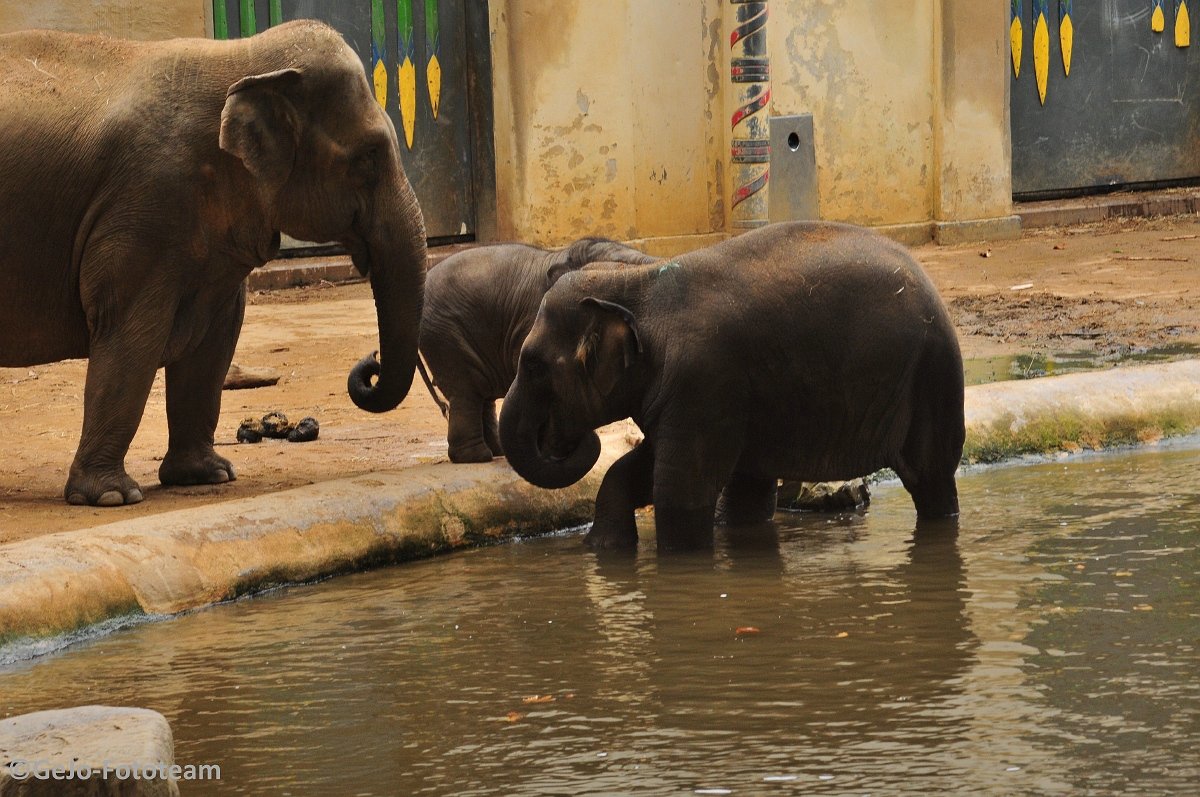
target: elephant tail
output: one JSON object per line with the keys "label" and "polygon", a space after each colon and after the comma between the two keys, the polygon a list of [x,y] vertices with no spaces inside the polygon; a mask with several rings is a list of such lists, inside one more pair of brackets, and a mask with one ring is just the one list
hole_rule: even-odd
{"label": "elephant tail", "polygon": [[417,368],[426,386],[431,397],[439,409],[444,418],[448,420],[448,403],[440,396],[435,383],[431,378],[427,369],[423,354],[418,351]]}

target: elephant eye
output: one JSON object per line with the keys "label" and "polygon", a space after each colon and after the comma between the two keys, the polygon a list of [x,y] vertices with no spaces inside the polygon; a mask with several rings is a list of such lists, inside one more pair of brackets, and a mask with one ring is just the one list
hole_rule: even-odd
{"label": "elephant eye", "polygon": [[383,155],[382,147],[375,145],[371,145],[360,150],[354,159],[352,169],[356,177],[362,182],[372,186],[378,178],[379,169]]}
{"label": "elephant eye", "polygon": [[541,378],[546,372],[546,365],[540,358],[534,357],[526,357],[522,362],[522,369],[528,377],[535,378]]}

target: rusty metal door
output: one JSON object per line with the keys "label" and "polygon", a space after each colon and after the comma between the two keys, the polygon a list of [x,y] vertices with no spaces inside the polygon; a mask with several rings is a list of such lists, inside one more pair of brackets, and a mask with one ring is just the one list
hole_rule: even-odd
{"label": "rusty metal door", "polygon": [[359,55],[377,98],[391,117],[399,136],[403,163],[425,216],[428,237],[436,241],[470,240],[491,222],[490,212],[494,206],[494,156],[492,152],[490,60],[486,4],[465,0],[213,0],[215,38],[238,38],[290,20],[307,18],[323,21],[339,31]]}
{"label": "rusty metal door", "polygon": [[1200,42],[1191,21],[1200,3],[1195,0],[1111,0],[1079,2],[1068,0],[1010,0],[1010,61],[1013,191],[1019,198],[1074,193],[1106,187],[1179,182],[1200,176]]}

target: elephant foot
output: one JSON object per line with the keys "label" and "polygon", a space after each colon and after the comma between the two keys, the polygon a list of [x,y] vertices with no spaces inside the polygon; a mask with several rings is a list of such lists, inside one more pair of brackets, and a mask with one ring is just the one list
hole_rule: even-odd
{"label": "elephant foot", "polygon": [[736,474],[720,493],[715,513],[715,523],[722,525],[749,525],[763,523],[772,519],[776,510],[777,482],[774,478],[752,478]]}
{"label": "elephant foot", "polygon": [[139,485],[122,470],[115,472],[98,472],[78,471],[73,468],[64,491],[64,499],[71,505],[109,507],[140,503],[144,497]]}
{"label": "elephant foot", "polygon": [[457,464],[489,462],[494,458],[492,451],[483,441],[469,446],[453,446],[448,448],[448,455],[451,462]]}
{"label": "elephant foot", "polygon": [[631,514],[627,522],[606,522],[602,520],[594,521],[591,529],[583,540],[583,544],[592,550],[621,550],[636,549],[638,542],[638,536],[635,522]]}
{"label": "elephant foot", "polygon": [[706,507],[690,508],[672,508],[655,506],[657,547],[660,552],[673,551],[693,551],[713,548],[714,512],[715,506],[710,505]]}
{"label": "elephant foot", "polygon": [[236,479],[236,474],[230,461],[209,450],[205,452],[174,453],[169,451],[159,468],[159,479],[163,486],[182,486],[225,483]]}

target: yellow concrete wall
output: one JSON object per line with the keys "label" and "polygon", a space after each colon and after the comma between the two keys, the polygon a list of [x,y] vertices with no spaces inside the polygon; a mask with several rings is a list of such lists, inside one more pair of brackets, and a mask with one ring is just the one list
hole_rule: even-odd
{"label": "yellow concrete wall", "polygon": [[[602,4],[571,0],[492,0],[499,228],[503,237],[555,243],[586,233],[644,239],[728,232],[730,90],[727,0],[613,0]],[[771,115],[813,113],[821,217],[875,226],[910,225],[934,235],[937,223],[1012,218],[1004,6],[937,0],[771,0],[768,44],[772,73]]]}
{"label": "yellow concrete wall", "polygon": [[941,50],[939,77],[941,93],[937,137],[938,186],[934,205],[936,219],[969,220],[990,218],[1010,211],[1012,190],[1009,86],[1009,40],[996,32],[1008,29],[1010,8],[1004,3],[944,2],[940,28]]}
{"label": "yellow concrete wall", "polygon": [[61,30],[82,33],[101,33],[115,37],[139,39],[161,39],[175,37],[203,37],[207,35],[208,17],[211,13],[211,3],[204,0],[73,0],[6,0],[0,3],[0,33],[37,28]]}
{"label": "yellow concrete wall", "polygon": [[772,72],[772,110],[774,114],[813,113],[821,216],[828,219],[874,225],[916,222],[931,219],[935,176],[933,160],[935,10],[942,5],[934,0],[841,0],[833,4],[806,0],[771,0],[769,38]]}
{"label": "yellow concrete wall", "polygon": [[720,30],[717,0],[607,0],[603,4],[581,0],[491,0],[492,17],[498,235],[552,245],[589,233],[624,239],[707,233],[724,225],[721,178],[724,143],[720,127],[720,74],[712,63]]}

